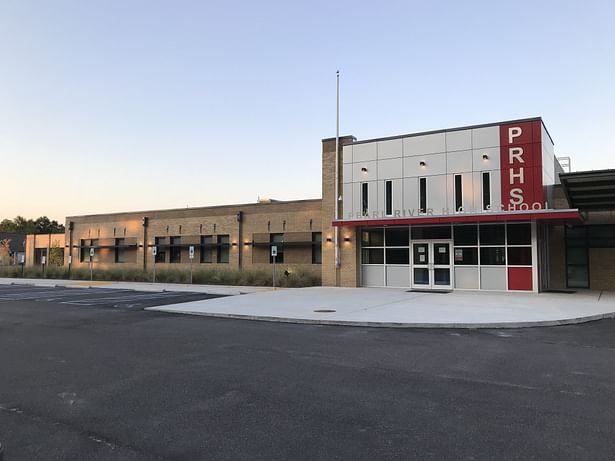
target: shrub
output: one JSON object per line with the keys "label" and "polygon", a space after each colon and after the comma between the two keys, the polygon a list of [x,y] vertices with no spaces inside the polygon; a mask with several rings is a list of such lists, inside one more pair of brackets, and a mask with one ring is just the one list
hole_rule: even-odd
{"label": "shrub", "polygon": [[[241,271],[237,269],[221,268],[198,268],[193,271],[193,283],[198,284],[258,286],[272,286],[272,271],[259,269]],[[23,278],[43,278],[85,280],[90,280],[90,270],[86,268],[73,268],[69,271],[67,267],[47,266],[44,271],[41,266],[23,267]],[[105,269],[95,268],[92,272],[93,280],[118,281],[151,282],[153,278],[153,272],[137,268],[124,268],[115,267]],[[276,275],[276,285],[280,287],[297,287],[316,286],[321,284],[321,275],[302,270],[289,270],[286,276],[283,269],[278,269]],[[189,269],[185,268],[156,269],[156,281],[162,283],[189,283],[190,279]],[[22,266],[0,266],[0,277],[22,278]]]}

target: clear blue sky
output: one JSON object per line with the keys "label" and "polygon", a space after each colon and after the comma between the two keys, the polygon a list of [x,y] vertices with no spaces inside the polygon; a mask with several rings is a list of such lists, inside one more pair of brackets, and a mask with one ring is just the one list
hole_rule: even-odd
{"label": "clear blue sky", "polygon": [[0,185],[0,217],[47,215],[63,221],[65,215],[234,203],[253,202],[259,195],[281,199],[320,198],[320,139],[335,135],[335,70],[341,70],[341,132],[361,139],[541,115],[555,141],[557,155],[571,155],[574,169],[615,168],[613,137],[615,126],[615,1],[447,1],[360,2],[356,1],[254,2],[160,1],[152,0],[68,1],[0,0],[0,152],[4,168]]}

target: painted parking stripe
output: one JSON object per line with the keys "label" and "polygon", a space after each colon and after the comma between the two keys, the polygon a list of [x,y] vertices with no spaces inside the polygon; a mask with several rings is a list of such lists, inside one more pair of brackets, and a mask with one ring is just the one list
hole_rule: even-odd
{"label": "painted parking stripe", "polygon": [[111,301],[115,303],[121,302],[140,301],[160,299],[171,299],[177,297],[184,296],[184,293],[168,294],[156,293],[158,294],[137,294],[130,296],[101,297],[61,302],[64,304],[71,304],[76,305],[85,304],[90,305],[103,304],[107,304]]}

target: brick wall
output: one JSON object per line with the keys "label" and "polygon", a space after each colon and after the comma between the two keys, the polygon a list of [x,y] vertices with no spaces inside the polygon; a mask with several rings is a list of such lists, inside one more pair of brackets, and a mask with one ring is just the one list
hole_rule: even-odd
{"label": "brick wall", "polygon": [[[89,256],[80,262],[80,245],[82,240],[98,239],[100,243],[113,245],[116,238],[124,238],[133,245],[125,250],[125,263],[115,263],[115,248],[101,248],[97,250],[97,266],[101,268],[116,267],[146,267],[151,270],[154,260],[152,252],[156,237],[165,237],[167,245],[172,237],[181,237],[180,263],[169,263],[169,249],[167,249],[166,263],[156,263],[157,269],[190,265],[188,245],[195,245],[194,266],[203,268],[214,267],[256,269],[269,269],[269,247],[253,247],[253,241],[269,242],[270,233],[283,233],[287,241],[293,241],[285,249],[283,269],[300,269],[320,274],[321,264],[312,264],[312,233],[321,231],[322,218],[321,209],[322,200],[301,200],[295,201],[166,210],[67,217],[67,242],[71,242],[74,267],[88,267]],[[212,235],[214,244],[221,235],[229,235],[229,263],[216,263],[216,248],[213,248],[213,263],[201,263],[201,236]],[[143,226],[143,216],[148,218],[147,228]],[[241,221],[237,218],[241,211]]]}

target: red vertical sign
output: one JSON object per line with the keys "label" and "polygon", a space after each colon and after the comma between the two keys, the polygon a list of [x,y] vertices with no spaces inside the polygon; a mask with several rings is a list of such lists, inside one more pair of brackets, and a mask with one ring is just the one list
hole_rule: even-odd
{"label": "red vertical sign", "polygon": [[501,179],[502,207],[506,211],[540,209],[544,207],[544,196],[542,178],[542,156],[541,133],[542,124],[540,120],[500,125],[500,157]]}

